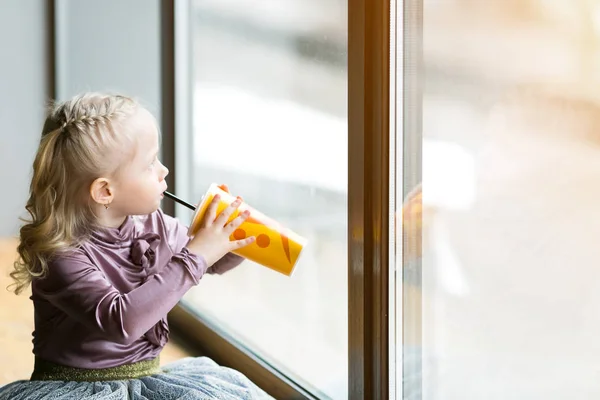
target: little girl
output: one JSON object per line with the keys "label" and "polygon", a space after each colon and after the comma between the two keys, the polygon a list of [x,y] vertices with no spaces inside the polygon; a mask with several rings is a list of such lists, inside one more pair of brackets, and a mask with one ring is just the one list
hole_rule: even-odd
{"label": "little girl", "polygon": [[247,212],[226,223],[241,201],[236,201],[216,216],[217,197],[212,203],[200,230],[191,240],[184,225],[162,212],[159,207],[167,186],[165,180],[168,170],[158,161],[159,137],[155,118],[132,98],[88,92],[56,106],[47,117],[34,163],[29,199],[26,206],[31,218],[20,230],[19,258],[12,273],[17,295],[31,283],[35,322],[33,337],[34,369],[30,380],[14,382],[0,389],[0,399],[222,399],[271,399],[239,372],[219,366],[205,357],[184,359],[161,368],[158,356],[168,340],[167,314],[190,288],[198,284],[204,273],[221,274],[239,265],[243,259],[229,252],[252,243],[254,237],[230,242],[230,235],[248,216]]}

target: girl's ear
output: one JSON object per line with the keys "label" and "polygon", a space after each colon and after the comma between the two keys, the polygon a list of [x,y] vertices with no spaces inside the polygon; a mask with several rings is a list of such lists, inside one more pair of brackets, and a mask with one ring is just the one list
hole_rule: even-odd
{"label": "girl's ear", "polygon": [[109,180],[106,178],[98,178],[93,181],[90,187],[90,195],[95,202],[99,204],[106,205],[110,204],[113,200],[114,196],[114,193]]}

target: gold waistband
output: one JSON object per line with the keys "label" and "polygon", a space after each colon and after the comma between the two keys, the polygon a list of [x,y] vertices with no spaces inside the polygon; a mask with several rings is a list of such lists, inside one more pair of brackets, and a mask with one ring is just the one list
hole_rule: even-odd
{"label": "gold waistband", "polygon": [[30,380],[36,380],[77,381],[85,381],[90,382],[97,381],[126,380],[139,378],[160,373],[160,365],[159,356],[153,359],[120,366],[100,369],[87,369],[64,366],[35,357],[34,371]]}

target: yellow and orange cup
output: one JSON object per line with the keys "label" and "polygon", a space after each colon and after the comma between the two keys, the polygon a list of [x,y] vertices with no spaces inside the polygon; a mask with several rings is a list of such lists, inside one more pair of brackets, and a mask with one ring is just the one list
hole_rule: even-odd
{"label": "yellow and orange cup", "polygon": [[[288,276],[291,276],[306,244],[306,239],[243,202],[230,217],[229,221],[233,220],[242,212],[246,210],[250,211],[250,216],[232,233],[230,240],[237,240],[252,236],[256,237],[255,241],[249,245],[234,251],[234,253],[240,256]],[[208,207],[217,193],[220,197],[217,210],[217,216],[230,204],[237,198],[230,194],[225,186],[219,186],[213,183],[206,192],[201,202],[197,207],[188,231],[189,236],[193,236],[199,228]]]}

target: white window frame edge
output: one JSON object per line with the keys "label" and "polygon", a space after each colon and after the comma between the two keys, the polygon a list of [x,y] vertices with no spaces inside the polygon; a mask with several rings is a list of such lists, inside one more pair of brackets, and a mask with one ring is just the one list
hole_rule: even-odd
{"label": "white window frame edge", "polygon": [[402,254],[402,230],[398,231],[401,226],[397,227],[396,213],[402,212],[402,197],[397,197],[397,186],[403,187],[403,176],[404,168],[396,168],[403,163],[403,130],[398,131],[398,119],[402,124],[402,118],[397,118],[397,112],[403,112],[403,98],[402,94],[403,78],[403,0],[390,0],[390,38],[389,49],[390,53],[389,80],[390,87],[389,96],[389,147],[390,151],[389,162],[389,211],[388,218],[389,250],[388,309],[390,320],[388,332],[389,376],[389,392],[391,400],[402,399],[402,357],[397,356],[402,353],[402,342],[397,340],[397,332],[402,332]]}
{"label": "white window frame edge", "polygon": [[[175,103],[174,112],[175,127],[174,158],[174,165],[176,173],[174,177],[174,193],[179,197],[193,203],[200,199],[192,199],[193,165],[193,148],[194,136],[192,120],[194,104],[192,85],[193,79],[191,24],[190,20],[192,13],[190,0],[175,0],[174,7],[174,37],[174,79],[175,83],[174,98]],[[183,221],[189,221],[192,215],[190,210],[176,202],[174,216]]]}

